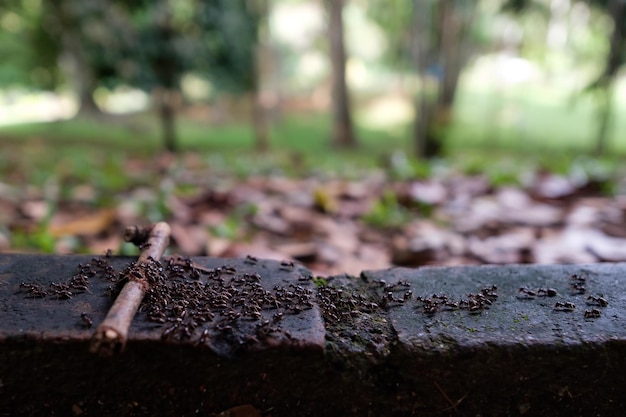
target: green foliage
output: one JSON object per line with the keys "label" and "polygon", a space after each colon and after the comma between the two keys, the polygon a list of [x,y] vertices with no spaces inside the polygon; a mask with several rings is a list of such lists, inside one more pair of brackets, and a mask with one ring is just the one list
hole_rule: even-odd
{"label": "green foliage", "polygon": [[524,12],[535,11],[539,12],[545,16],[549,16],[550,10],[548,3],[535,0],[505,0],[501,7],[501,11],[517,14]]}
{"label": "green foliage", "polygon": [[233,240],[242,239],[243,227],[249,220],[256,213],[258,209],[253,203],[239,207],[237,207],[231,211],[224,221],[218,225],[211,227],[210,231],[213,236],[235,241]]}
{"label": "green foliage", "polygon": [[[438,23],[442,21],[442,2],[433,0],[399,0],[391,2],[384,0],[368,0],[368,16],[379,25],[386,37],[388,45],[386,52],[385,60],[394,67],[400,70],[412,70],[416,67],[415,56],[417,44],[423,38],[429,38],[429,45],[422,45],[428,49],[429,62],[424,63],[435,76],[445,64],[434,58],[442,44],[442,38],[445,31]],[[481,2],[462,0],[448,0],[447,3],[454,12],[454,19],[458,22],[482,22],[476,19],[480,13]],[[483,44],[489,41],[483,29],[475,23],[465,35],[466,42],[461,46],[466,49],[475,48],[477,44]],[[472,51],[466,50],[461,53],[470,56]],[[450,61],[447,65],[454,65]]]}
{"label": "green foliage", "polygon": [[368,16],[382,28],[388,40],[388,47],[386,51],[386,59],[394,66],[401,68],[411,68],[413,65],[410,52],[413,43],[411,29],[413,18],[413,0],[397,0],[392,2],[385,0],[370,0],[368,3]]}
{"label": "green foliage", "polygon": [[141,253],[140,252],[139,248],[135,245],[129,242],[121,242],[121,243],[117,251],[117,253],[121,256],[137,256]]}
{"label": "green foliage", "polygon": [[213,236],[230,240],[236,240],[239,236],[241,224],[240,220],[229,215],[223,222],[218,225],[210,227],[210,231]]}
{"label": "green foliage", "polygon": [[515,186],[520,185],[520,176],[519,167],[513,167],[499,163],[487,166],[485,171],[491,185],[496,188],[507,186]]}
{"label": "green foliage", "polygon": [[319,277],[313,277],[313,282],[316,287],[324,287],[328,285],[328,284],[327,280],[323,277],[321,276],[317,276]]}
{"label": "green foliage", "polygon": [[363,221],[368,225],[379,228],[398,228],[408,223],[413,216],[410,211],[399,203],[395,194],[390,191],[385,191],[382,196],[381,199],[376,202],[370,212],[363,216]]}
{"label": "green foliage", "polygon": [[55,253],[56,239],[49,231],[49,224],[54,212],[55,205],[53,203],[49,203],[47,213],[38,223],[34,230],[29,230],[17,229],[12,231],[11,238],[12,246],[16,248],[27,249],[33,249],[45,253]]}
{"label": "green foliage", "polygon": [[[606,90],[612,88],[611,84],[620,68],[624,65],[626,58],[626,7],[622,1],[596,0],[589,0],[588,3],[594,11],[599,11],[604,17],[608,17],[613,25],[607,25],[608,22],[601,22],[595,30],[602,32],[607,31],[602,38],[609,47],[603,53],[604,67],[601,72],[582,92],[587,93],[602,93]],[[547,21],[550,17],[550,8],[548,3],[536,0],[506,0],[501,10],[514,13],[518,16],[532,14],[540,16],[540,20]],[[532,32],[536,32],[535,27],[538,19],[534,19]],[[596,48],[603,49],[601,45],[596,45]]]}
{"label": "green foliage", "polygon": [[195,15],[195,21],[198,26],[203,29],[202,42],[198,57],[198,70],[214,81],[215,85],[222,89],[239,93],[253,90],[255,86],[255,52],[257,43],[260,20],[258,2],[247,0],[200,0]]}
{"label": "green foliage", "polygon": [[178,88],[179,79],[186,72],[192,71],[212,80],[219,89],[242,92],[254,89],[254,66],[260,11],[252,0],[187,0],[171,2],[165,0],[153,1],[97,1],[67,0],[36,2],[25,0],[8,0],[0,10],[0,22],[5,22],[12,30],[8,31],[0,30],[0,55],[11,60],[11,65],[0,67],[0,85],[21,84],[19,85],[52,88],[60,85],[58,62],[70,60],[77,70],[97,83],[112,87],[119,84],[131,85],[149,91],[155,87]]}
{"label": "green foliage", "polygon": [[394,151],[389,159],[389,174],[392,179],[401,180],[407,180],[428,178],[431,174],[432,164],[428,161],[408,157],[406,153],[402,151]]}
{"label": "green foliage", "polygon": [[4,63],[0,67],[0,86],[28,86],[36,88],[49,89],[53,87],[58,83],[60,74],[57,66],[60,49],[60,41],[58,37],[49,36],[44,29],[46,22],[45,15],[42,11],[43,7],[39,2],[20,0],[4,0],[0,6],[0,55]]}
{"label": "green foliage", "polygon": [[46,227],[39,227],[35,230],[30,232],[19,230],[13,231],[11,238],[11,245],[17,249],[25,249],[36,250],[43,253],[51,254],[55,252],[56,239],[48,232]]}

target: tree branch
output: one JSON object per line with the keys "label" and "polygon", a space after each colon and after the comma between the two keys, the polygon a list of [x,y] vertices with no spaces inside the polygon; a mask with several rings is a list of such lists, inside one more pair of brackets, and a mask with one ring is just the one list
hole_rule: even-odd
{"label": "tree branch", "polygon": [[102,356],[111,356],[122,351],[125,346],[130,325],[145,294],[149,287],[149,273],[161,257],[169,244],[170,228],[167,223],[161,222],[147,228],[131,227],[126,229],[124,238],[140,247],[142,251],[137,262],[126,271],[128,281],[124,286],[102,323],[98,327],[92,339],[90,350]]}

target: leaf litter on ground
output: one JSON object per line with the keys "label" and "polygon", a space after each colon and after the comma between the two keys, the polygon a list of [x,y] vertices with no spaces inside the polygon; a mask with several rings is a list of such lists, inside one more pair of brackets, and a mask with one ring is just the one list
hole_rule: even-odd
{"label": "leaf litter on ground", "polygon": [[363,270],[401,266],[532,263],[582,263],[626,261],[626,197],[605,192],[621,182],[617,178],[605,176],[600,179],[573,170],[570,174],[551,173],[544,170],[524,173],[524,180],[517,185],[495,184],[484,174],[461,174],[452,170],[428,177],[393,176],[381,171],[373,171],[354,180],[317,175],[294,177],[275,175],[241,177],[213,171],[196,156],[181,158],[162,157],[155,161],[128,158],[125,185],[116,180],[114,190],[106,180],[101,185],[73,179],[64,171],[62,178],[52,173],[46,181],[22,186],[0,181],[0,250],[67,253],[85,252],[101,253],[110,248],[124,253],[119,231],[129,225],[167,220],[172,229],[172,250],[188,256],[251,256],[302,262],[317,275],[348,273],[357,275]]}

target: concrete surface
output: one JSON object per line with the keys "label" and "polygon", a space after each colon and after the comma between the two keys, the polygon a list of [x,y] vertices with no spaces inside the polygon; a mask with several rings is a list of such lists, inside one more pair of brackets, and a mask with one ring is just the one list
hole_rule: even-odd
{"label": "concrete surface", "polygon": [[126,351],[114,358],[100,358],[89,353],[89,339],[111,305],[120,282],[111,282],[133,261],[129,257],[51,256],[0,254],[0,415],[214,415],[234,407],[270,416],[492,415],[621,416],[626,405],[623,388],[626,384],[626,264],[549,266],[497,266],[407,269],[403,268],[364,272],[359,276],[314,277],[302,266],[250,258],[238,259],[192,258],[194,268],[184,267],[186,261],[163,262],[165,275],[154,282],[155,292],[147,297],[132,326]]}

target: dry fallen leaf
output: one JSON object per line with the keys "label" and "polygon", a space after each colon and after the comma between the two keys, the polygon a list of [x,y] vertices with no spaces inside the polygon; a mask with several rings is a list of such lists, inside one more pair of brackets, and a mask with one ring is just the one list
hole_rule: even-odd
{"label": "dry fallen leaf", "polygon": [[496,236],[490,237],[483,240],[473,237],[468,238],[468,246],[469,252],[483,263],[494,264],[514,264],[528,262],[528,254],[534,242],[535,238],[533,231],[527,228],[518,228]]}
{"label": "dry fallen leaf", "polygon": [[207,256],[216,257],[224,257],[224,255],[229,249],[232,244],[232,242],[228,239],[213,237],[209,237],[206,243],[206,252]]}
{"label": "dry fallen leaf", "polygon": [[565,229],[549,235],[535,242],[532,249],[533,262],[540,264],[568,264],[577,263],[581,264],[598,262],[598,258],[587,250],[587,244],[589,237],[589,229],[576,227],[569,227]]}
{"label": "dry fallen leaf", "polygon": [[626,239],[607,236],[601,232],[596,230],[590,230],[588,236],[586,248],[601,261],[606,262],[622,262],[626,261]]}
{"label": "dry fallen leaf", "polygon": [[336,197],[330,193],[328,188],[323,186],[318,186],[313,190],[313,194],[314,206],[319,210],[324,213],[333,213],[337,211],[338,207],[338,203]]}
{"label": "dry fallen leaf", "polygon": [[570,179],[566,177],[548,173],[543,173],[536,176],[535,182],[531,187],[531,191],[535,197],[546,199],[558,199],[570,196],[576,192],[577,188],[575,184]]}
{"label": "dry fallen leaf", "polygon": [[69,213],[64,213],[59,215],[55,215],[49,227],[49,233],[54,237],[87,235],[96,235],[104,232],[110,229],[113,224],[117,221],[117,215],[115,209],[102,209],[94,212],[82,214],[77,217]]}
{"label": "dry fallen leaf", "polygon": [[443,203],[447,197],[447,190],[442,183],[434,181],[423,181],[419,182],[415,182],[410,185],[409,192],[410,197],[417,202],[434,205]]}

